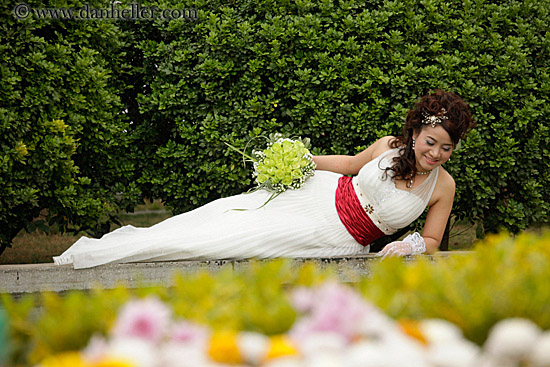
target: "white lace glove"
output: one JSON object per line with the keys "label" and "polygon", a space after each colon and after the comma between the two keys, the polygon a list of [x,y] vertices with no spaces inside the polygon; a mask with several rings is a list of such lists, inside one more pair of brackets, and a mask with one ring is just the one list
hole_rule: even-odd
{"label": "white lace glove", "polygon": [[422,253],[426,251],[426,245],[424,240],[422,236],[417,232],[407,235],[402,241],[395,241],[388,244],[378,253],[378,256],[382,256],[382,258],[386,258],[388,256],[401,256],[414,255]]}

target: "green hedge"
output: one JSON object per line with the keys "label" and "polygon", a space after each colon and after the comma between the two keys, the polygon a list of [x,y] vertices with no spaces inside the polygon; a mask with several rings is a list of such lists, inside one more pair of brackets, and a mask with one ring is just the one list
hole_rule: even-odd
{"label": "green hedge", "polygon": [[[16,20],[12,13],[13,4],[4,3],[0,7],[1,18],[0,65],[2,76],[0,83],[0,187],[0,245],[6,246],[23,227],[31,231],[37,226],[47,231],[52,224],[63,231],[72,223],[74,230],[87,230],[93,235],[101,235],[109,230],[109,215],[115,208],[127,206],[137,198],[139,190],[130,175],[133,164],[124,157],[128,139],[124,131],[128,125],[120,95],[126,89],[117,78],[129,69],[121,52],[125,46],[117,24],[106,22],[79,22],[36,20],[32,16],[24,20]],[[49,4],[33,1],[32,7],[68,5],[60,2]],[[42,211],[43,221],[32,222]]]}
{"label": "green hedge", "polygon": [[[2,166],[1,184],[14,186],[15,194],[2,188],[1,228],[15,217],[24,219],[11,227],[20,228],[44,206],[62,214],[60,222],[94,229],[97,235],[105,231],[106,211],[119,208],[131,210],[140,197],[160,197],[177,214],[222,196],[239,193],[251,186],[250,167],[244,168],[240,157],[226,148],[224,140],[241,147],[252,137],[277,131],[311,138],[315,154],[355,154],[381,136],[399,133],[407,109],[429,89],[442,88],[460,94],[472,107],[478,126],[446,166],[458,184],[453,214],[457,219],[482,220],[485,232],[503,226],[514,232],[548,221],[550,190],[550,137],[546,123],[549,112],[550,1],[504,1],[297,1],[268,0],[228,2],[219,0],[187,1],[166,0],[157,2],[143,1],[140,5],[167,8],[197,8],[199,21],[138,21],[134,22],[15,20],[10,5],[2,5],[1,68],[0,94],[2,99],[0,157],[9,162],[20,143],[29,144],[34,138],[32,127],[63,119],[78,145],[73,155],[62,158],[72,160],[79,171],[72,174],[78,194],[64,201],[50,189],[38,189],[34,182],[14,178],[22,172],[49,171],[52,167]],[[79,1],[47,3],[47,7],[82,6]],[[6,242],[14,233],[2,231]],[[33,7],[45,6],[42,2],[31,2]],[[41,199],[44,190],[51,192]]]}
{"label": "green hedge", "polygon": [[[141,111],[152,118],[141,122],[170,129],[156,151],[151,169],[144,170],[141,182],[152,183],[152,190],[178,213],[222,196],[242,192],[251,181],[237,154],[227,152],[222,140],[243,146],[251,137],[276,131],[310,137],[319,154],[354,154],[381,136],[399,133],[407,109],[430,89],[441,88],[458,93],[469,102],[479,125],[446,166],[456,180],[458,186],[453,215],[458,219],[481,220],[486,231],[494,231],[501,225],[515,232],[531,225],[548,221],[550,190],[549,136],[546,120],[550,111],[549,100],[549,1],[505,1],[501,2],[465,1],[387,1],[383,2],[333,1],[241,1],[234,4],[214,0],[187,2],[185,6],[198,8],[200,22],[173,21],[156,24],[161,39],[144,41],[140,45],[151,91],[140,96]],[[173,1],[161,3],[166,7],[182,4]]]}

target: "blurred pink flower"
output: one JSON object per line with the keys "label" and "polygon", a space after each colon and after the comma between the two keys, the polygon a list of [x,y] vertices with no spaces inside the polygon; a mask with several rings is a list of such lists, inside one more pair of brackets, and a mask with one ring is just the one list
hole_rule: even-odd
{"label": "blurred pink flower", "polygon": [[299,312],[305,313],[311,310],[314,305],[313,292],[310,288],[300,287],[295,289],[292,293],[291,297],[291,301],[295,309]]}
{"label": "blurred pink flower", "polygon": [[[327,282],[320,287],[313,289],[300,289],[298,296],[294,295],[292,299],[298,310],[309,310],[308,314],[298,320],[290,331],[291,336],[297,340],[302,340],[310,334],[320,332],[334,332],[339,334],[350,340],[358,334],[358,325],[360,325],[362,320],[372,312],[373,307],[366,303],[359,294],[347,287],[334,282]],[[309,290],[309,301],[307,296]]]}
{"label": "blurred pink flower", "polygon": [[108,344],[106,340],[102,337],[98,335],[93,335],[88,344],[86,348],[82,351],[82,355],[85,360],[90,364],[97,363],[104,358],[108,349]]}
{"label": "blurred pink flower", "polygon": [[112,332],[112,335],[116,337],[130,337],[139,338],[154,342],[160,341],[166,333],[171,319],[171,309],[167,307],[164,303],[157,298],[153,297],[127,302],[119,314]]}
{"label": "blurred pink flower", "polygon": [[171,335],[171,339],[176,342],[185,343],[206,343],[208,336],[208,329],[200,325],[186,321],[179,321],[172,326]]}

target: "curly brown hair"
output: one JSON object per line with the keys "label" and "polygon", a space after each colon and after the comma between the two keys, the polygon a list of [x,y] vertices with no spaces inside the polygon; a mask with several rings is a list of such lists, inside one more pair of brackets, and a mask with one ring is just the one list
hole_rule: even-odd
{"label": "curly brown hair", "polygon": [[459,96],[453,93],[437,89],[421,98],[416,104],[414,108],[409,111],[406,117],[405,124],[401,135],[395,137],[390,143],[390,148],[399,148],[399,155],[393,159],[393,165],[386,168],[385,177],[387,177],[388,171],[394,171],[394,179],[401,179],[408,180],[417,173],[415,156],[412,146],[412,140],[413,132],[419,133],[427,125],[422,124],[423,114],[434,116],[446,115],[447,119],[441,119],[441,125],[448,133],[453,143],[453,148],[457,145],[461,138],[463,140],[467,132],[474,128],[476,124],[472,117],[469,107]]}

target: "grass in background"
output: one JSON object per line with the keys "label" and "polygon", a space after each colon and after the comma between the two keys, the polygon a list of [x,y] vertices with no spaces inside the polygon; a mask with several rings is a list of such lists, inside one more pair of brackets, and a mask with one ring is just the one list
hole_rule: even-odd
{"label": "grass in background", "polygon": [[[0,264],[20,264],[49,263],[53,262],[52,257],[60,255],[85,233],[75,235],[55,233],[48,234],[38,231],[29,234],[22,230],[14,240],[11,248],[6,249],[0,257]],[[132,225],[138,227],[149,227],[166,219],[171,217],[171,213],[165,210],[164,206],[160,200],[156,200],[151,203],[149,201],[135,208],[135,213],[121,214],[120,218],[123,225]],[[472,248],[476,238],[476,226],[465,222],[458,222],[452,227],[449,242],[449,250],[468,250]],[[113,225],[111,231],[119,227]]]}
{"label": "grass in background", "polygon": [[[39,231],[28,233],[23,229],[14,239],[11,248],[7,248],[0,257],[0,264],[22,264],[45,263],[53,263],[52,257],[60,255],[85,233],[81,233],[77,235],[54,233],[49,234]],[[138,227],[148,227],[160,222],[172,216],[170,212],[166,211],[160,200],[155,200],[153,203],[147,202],[137,207],[134,213],[120,214],[120,220],[123,225],[132,225]],[[118,228],[120,226],[112,225],[111,230]]]}
{"label": "grass in background", "polygon": [[451,227],[449,238],[449,246],[448,248],[450,251],[455,250],[468,250],[472,249],[477,239],[476,234],[477,224],[471,224],[465,221],[454,223]]}

